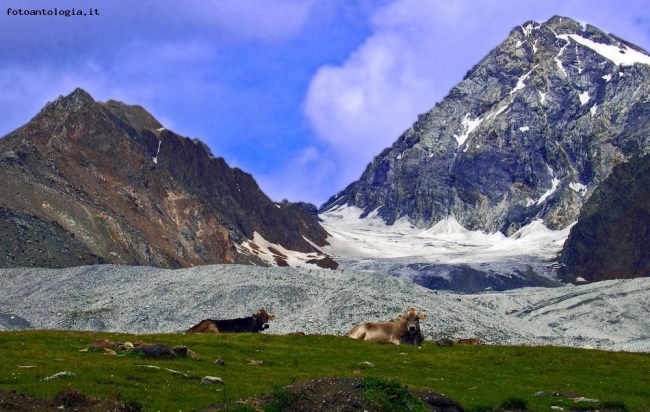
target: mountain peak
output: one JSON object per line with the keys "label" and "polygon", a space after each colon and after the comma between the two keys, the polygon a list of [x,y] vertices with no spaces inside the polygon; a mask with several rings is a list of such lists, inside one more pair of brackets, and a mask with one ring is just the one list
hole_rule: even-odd
{"label": "mountain peak", "polygon": [[[156,119],[142,107],[111,100],[105,103],[97,102],[84,90],[77,88],[71,93],[47,104],[32,120],[0,140],[0,183],[4,190],[0,194],[0,216],[9,216],[0,232],[13,233],[12,242],[0,242],[0,256],[10,256],[9,266],[77,265],[91,263],[111,263],[174,267],[219,263],[285,264],[305,261],[319,255],[318,246],[326,245],[327,234],[314,216],[297,207],[278,207],[259,188],[251,175],[229,167],[222,158],[216,158],[205,144],[164,129]],[[47,254],[34,247],[30,235],[40,240]],[[304,259],[295,258],[297,252]]]}
{"label": "mountain peak", "polygon": [[556,15],[543,24],[551,28],[557,32],[561,30],[564,31],[570,31],[574,32],[583,31],[586,29],[586,25],[584,25],[570,18],[563,16]]}
{"label": "mountain peak", "polygon": [[321,207],[323,211],[345,204],[363,209],[362,218],[376,210],[388,225],[404,216],[417,227],[428,228],[451,215],[466,229],[511,234],[534,220],[541,219],[548,228],[561,229],[575,221],[582,205],[617,164],[640,152],[650,152],[650,141],[647,137],[645,115],[650,97],[650,56],[639,48],[589,25],[579,23],[569,18],[556,16],[544,23],[528,22],[513,29],[505,40],[480,61],[440,103],[423,115],[389,148],[376,157],[359,179]]}
{"label": "mountain peak", "polygon": [[80,88],[76,88],[74,91],[66,96],[60,96],[53,104],[63,109],[68,112],[75,111],[84,106],[88,104],[94,103],[95,101],[89,93],[84,90]]}
{"label": "mountain peak", "polygon": [[94,104],[96,102],[89,93],[80,88],[76,88],[73,92],[65,96],[62,95],[52,102],[48,102],[35,117],[32,121],[36,121],[42,116],[52,116],[57,117],[63,115],[63,116],[75,112],[88,105]]}

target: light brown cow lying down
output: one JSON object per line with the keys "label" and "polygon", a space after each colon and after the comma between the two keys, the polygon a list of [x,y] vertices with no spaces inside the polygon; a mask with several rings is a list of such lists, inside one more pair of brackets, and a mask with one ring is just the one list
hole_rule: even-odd
{"label": "light brown cow lying down", "polygon": [[391,343],[395,344],[408,343],[416,346],[420,346],[424,340],[424,335],[420,328],[419,321],[424,320],[428,315],[424,313],[418,313],[416,309],[412,307],[406,311],[406,314],[398,314],[400,320],[396,321],[382,322],[375,323],[369,322],[355,327],[348,333],[348,337],[355,339],[362,339],[379,343]]}

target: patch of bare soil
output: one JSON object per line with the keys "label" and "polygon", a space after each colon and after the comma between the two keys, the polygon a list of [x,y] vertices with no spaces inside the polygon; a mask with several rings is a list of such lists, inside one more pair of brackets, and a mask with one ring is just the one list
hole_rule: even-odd
{"label": "patch of bare soil", "polygon": [[[214,405],[194,412],[212,412],[234,410],[247,410],[246,406],[252,411],[263,411],[265,406],[275,403],[278,410],[289,412],[308,411],[319,412],[378,411],[389,411],[412,410],[413,399],[418,399],[422,401],[421,410],[426,410],[442,412],[463,412],[464,410],[459,403],[442,395],[428,391],[406,389],[410,397],[391,393],[388,397],[394,406],[381,406],[376,403],[376,399],[365,394],[361,378],[324,378],[304,382],[297,383],[283,388],[279,388],[272,393],[257,397],[224,404]],[[410,399],[397,399],[401,396]]]}
{"label": "patch of bare soil", "polygon": [[51,412],[61,412],[61,410],[73,410],[79,412],[133,412],[138,409],[126,404],[115,401],[101,401],[96,399],[90,398],[84,394],[70,387],[62,390],[51,399],[40,398],[11,391],[0,390],[0,411],[28,411]]}

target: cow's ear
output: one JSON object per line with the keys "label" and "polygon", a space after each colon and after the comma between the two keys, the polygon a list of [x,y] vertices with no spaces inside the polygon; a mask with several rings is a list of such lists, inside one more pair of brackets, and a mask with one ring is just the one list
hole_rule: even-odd
{"label": "cow's ear", "polygon": [[407,317],[402,313],[401,313],[396,316],[400,319],[403,319]]}
{"label": "cow's ear", "polygon": [[418,316],[419,319],[422,320],[426,319],[428,315],[429,314],[424,313],[420,313]]}
{"label": "cow's ear", "polygon": [[276,316],[275,314],[271,313],[268,318],[270,320],[274,320]]}

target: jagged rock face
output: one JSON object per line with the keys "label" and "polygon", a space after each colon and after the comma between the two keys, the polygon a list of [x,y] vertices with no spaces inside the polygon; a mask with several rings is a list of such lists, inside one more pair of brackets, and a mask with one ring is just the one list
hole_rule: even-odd
{"label": "jagged rock face", "polygon": [[514,29],[506,40],[474,67],[446,98],[425,114],[391,146],[374,159],[359,179],[322,206],[323,211],[345,204],[361,207],[366,215],[375,209],[388,224],[404,216],[418,227],[429,227],[451,214],[467,229],[510,234],[534,219],[541,219],[552,229],[563,228],[576,220],[583,204],[616,165],[633,155],[648,152],[650,133],[650,57],[638,48],[591,26],[583,26],[567,18],[555,17],[544,24],[530,22]]}
{"label": "jagged rock face", "polygon": [[0,141],[0,221],[5,235],[0,238],[0,261],[3,266],[68,266],[92,263],[136,264],[171,268],[212,263],[248,263],[256,259],[240,251],[239,244],[257,232],[269,241],[297,251],[314,252],[314,247],[302,237],[323,246],[327,235],[314,217],[295,206],[279,207],[263,194],[252,177],[240,170],[229,168],[223,159],[214,157],[204,143],[179,136],[165,129],[143,108],[113,101],[97,103],[83,90],[77,89],[71,94],[45,106],[35,118]]}
{"label": "jagged rock face", "polygon": [[572,228],[559,260],[564,265],[560,271],[560,278],[565,281],[575,282],[579,277],[588,282],[612,279],[628,279],[648,276],[650,272],[650,156],[631,158],[629,162],[617,166],[609,177],[598,187],[582,209],[578,223]]}

